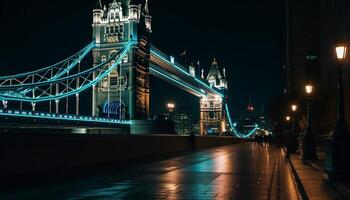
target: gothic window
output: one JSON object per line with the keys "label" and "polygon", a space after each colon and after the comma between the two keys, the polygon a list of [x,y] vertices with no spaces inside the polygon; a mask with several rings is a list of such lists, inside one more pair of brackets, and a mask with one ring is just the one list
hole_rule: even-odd
{"label": "gothic window", "polygon": [[111,14],[111,19],[115,19],[113,18],[115,17],[113,11]]}
{"label": "gothic window", "polygon": [[102,56],[101,57],[101,62],[105,62],[106,60],[106,56],[104,55]]}
{"label": "gothic window", "polygon": [[118,33],[119,29],[118,31],[119,28],[120,27],[116,26],[114,27],[115,33]]}
{"label": "gothic window", "polygon": [[213,108],[214,107],[213,102],[210,102],[210,108]]}
{"label": "gothic window", "polygon": [[213,113],[215,112],[209,112],[209,118],[212,119],[213,119],[215,114]]}
{"label": "gothic window", "polygon": [[110,85],[114,86],[112,85],[118,85],[118,76],[114,76],[110,78]]}
{"label": "gothic window", "polygon": [[123,59],[123,63],[127,63],[128,61],[128,54],[126,54]]}

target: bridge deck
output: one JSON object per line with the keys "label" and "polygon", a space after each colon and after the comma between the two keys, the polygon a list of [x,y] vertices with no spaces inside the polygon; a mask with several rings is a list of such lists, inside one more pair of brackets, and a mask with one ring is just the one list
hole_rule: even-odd
{"label": "bridge deck", "polygon": [[298,199],[296,190],[286,162],[284,158],[281,150],[272,147],[255,144],[245,143],[211,149],[197,152],[153,163],[137,166],[116,172],[107,176],[93,177],[84,180],[26,191],[18,192],[12,195],[3,196],[3,199],[202,199],[253,199],[257,200],[262,199]]}

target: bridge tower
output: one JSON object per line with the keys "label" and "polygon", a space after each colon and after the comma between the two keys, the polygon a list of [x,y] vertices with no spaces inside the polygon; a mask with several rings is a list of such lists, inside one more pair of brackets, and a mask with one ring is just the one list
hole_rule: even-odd
{"label": "bridge tower", "polygon": [[142,2],[135,0],[114,0],[108,5],[102,5],[101,0],[97,0],[97,4],[93,12],[93,21],[92,25],[93,31],[93,39],[96,43],[96,47],[93,51],[93,62],[94,66],[106,60],[121,50],[125,43],[132,39],[138,42],[132,46],[120,65],[109,76],[93,87],[92,96],[92,112],[93,116],[101,116],[122,119],[147,119],[149,116],[149,71],[150,49],[150,41],[152,17],[150,16],[148,6],[148,0]]}
{"label": "bridge tower", "polygon": [[[199,125],[200,135],[222,135],[222,133],[226,131],[227,124],[227,120],[225,110],[224,112],[225,106],[224,108],[225,99],[218,95],[212,96],[214,95],[208,95],[210,96],[200,98],[200,121]],[[210,85],[211,86],[223,91],[226,93],[227,87],[226,73],[225,68],[221,70],[215,58],[206,78]]]}

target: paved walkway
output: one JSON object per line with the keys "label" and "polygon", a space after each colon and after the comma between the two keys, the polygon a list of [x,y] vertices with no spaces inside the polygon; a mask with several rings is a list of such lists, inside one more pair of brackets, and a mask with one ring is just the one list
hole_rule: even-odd
{"label": "paved walkway", "polygon": [[348,199],[348,196],[347,198],[345,197],[324,179],[323,174],[312,166],[303,164],[302,159],[301,161],[300,156],[296,155],[291,155],[291,161],[298,176],[304,188],[308,198],[311,200],[341,200]]}
{"label": "paved walkway", "polygon": [[92,177],[81,180],[60,185],[49,186],[27,191],[19,191],[13,194],[0,195],[0,199],[48,199],[52,200],[57,199],[77,200],[98,199],[143,199],[198,199],[202,200],[209,199],[222,199],[255,200],[266,199],[295,200],[299,199],[287,163],[281,150],[274,147],[265,146],[251,143],[242,143],[233,145],[209,149],[192,153],[160,161],[128,168],[106,176]]}

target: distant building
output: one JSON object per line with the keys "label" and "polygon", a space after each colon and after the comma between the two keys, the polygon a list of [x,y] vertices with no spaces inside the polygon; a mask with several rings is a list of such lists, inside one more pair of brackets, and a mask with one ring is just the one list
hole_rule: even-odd
{"label": "distant building", "polygon": [[[227,122],[223,98],[219,96],[210,96],[208,97],[203,97],[200,102],[200,125],[199,129],[201,135],[219,135],[227,130]],[[210,86],[216,88],[225,92],[227,90],[227,86],[226,73],[225,68],[220,69],[217,62],[215,58],[205,80],[209,81]],[[202,72],[202,77],[204,74]]]}
{"label": "distant building", "polygon": [[172,116],[172,121],[174,122],[175,126],[175,132],[180,135],[190,135],[193,131],[194,133],[194,125],[191,112],[189,110],[191,109],[187,108],[183,108],[174,112]]}
{"label": "distant building", "polygon": [[[311,82],[315,86],[315,91],[313,95],[313,127],[315,131],[320,133],[325,134],[335,127],[336,118],[337,76],[337,66],[334,46],[339,42],[346,42],[350,45],[350,0],[286,0],[286,65],[285,69],[286,73],[286,95],[291,101],[295,101],[300,105],[301,113],[306,113],[304,104],[305,100],[304,87],[307,82]],[[346,63],[344,80],[345,91],[350,90],[350,77],[348,63]],[[346,109],[347,119],[350,123],[350,97],[349,93],[345,92]]]}

